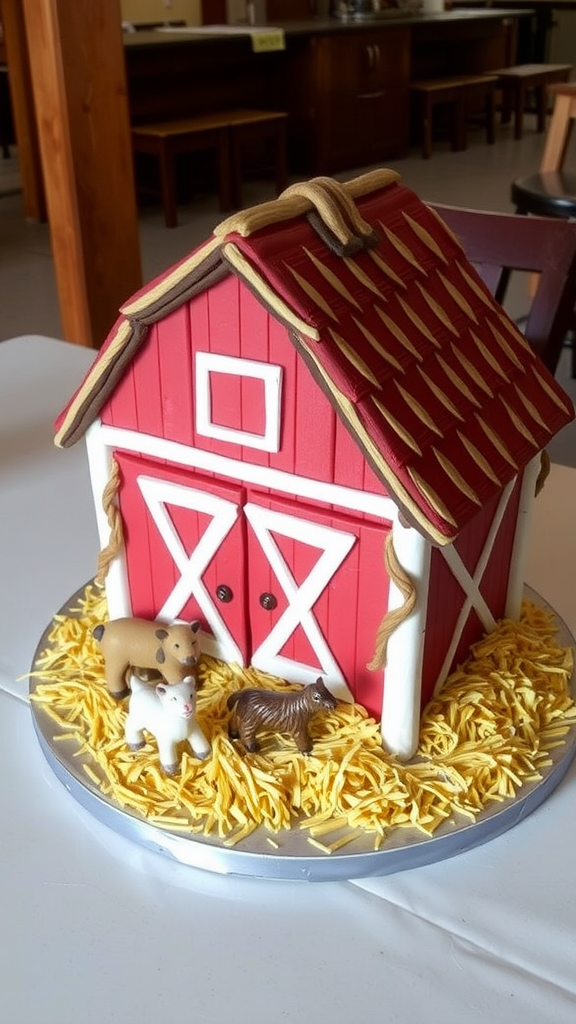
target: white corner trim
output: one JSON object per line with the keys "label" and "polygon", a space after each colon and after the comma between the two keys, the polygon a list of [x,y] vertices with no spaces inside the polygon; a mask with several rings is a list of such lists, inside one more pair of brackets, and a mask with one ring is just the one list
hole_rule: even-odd
{"label": "white corner trim", "polygon": [[503,489],[483,548],[472,576],[465,567],[453,544],[448,545],[440,550],[462,589],[465,596],[456,624],[453,635],[435,684],[434,693],[438,692],[442,686],[452,663],[467,619],[471,609],[474,609],[485,631],[489,632],[497,625],[494,617],[480,592],[479,587],[488,564],[498,533],[505,512],[517,479],[513,477]]}
{"label": "white corner trim", "polygon": [[[194,373],[196,431],[199,435],[250,447],[259,450],[277,453],[280,447],[282,368],[278,365],[214,353],[200,351],[195,354],[195,375]],[[210,375],[218,373],[261,380],[264,386],[264,407],[265,427],[262,435],[222,425],[214,422],[211,396]]]}
{"label": "white corner trim", "polygon": [[[112,451],[106,444],[102,435],[102,427],[100,419],[96,419],[86,431],[85,440],[101,550],[106,547],[110,538],[110,527],[102,503],[102,496],[110,478],[112,463]],[[131,616],[132,612],[129,595],[124,547],[109,566],[105,587],[108,609],[109,619]]]}
{"label": "white corner trim", "polygon": [[[413,756],[418,745],[421,711],[422,667],[430,572],[431,545],[415,528],[403,526],[396,517],[393,524],[393,542],[396,556],[401,566],[414,582],[417,594],[415,607],[412,612],[389,637],[383,695],[381,730],[383,745],[387,751],[404,761]],[[390,586],[388,612],[402,606],[404,598],[397,587],[391,581]]]}
{"label": "white corner trim", "polygon": [[526,558],[535,499],[535,490],[536,482],[541,466],[541,452],[527,464],[524,470],[519,498],[518,515],[511,558],[505,614],[509,618],[518,620],[520,616],[523,596],[526,564]]}

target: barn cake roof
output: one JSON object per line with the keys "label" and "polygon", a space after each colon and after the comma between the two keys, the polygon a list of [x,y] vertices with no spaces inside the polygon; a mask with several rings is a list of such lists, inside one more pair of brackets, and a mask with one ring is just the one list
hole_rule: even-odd
{"label": "barn cake roof", "polygon": [[71,446],[98,415],[124,371],[145,343],[149,326],[230,274],[236,275],[287,328],[292,341],[369,462],[409,520],[435,543],[449,543],[495,493],[525,466],[574,415],[572,404],[481,280],[446,224],[390,171],[380,169],[343,184],[322,177],[292,186],[277,200],[233,216],[221,223],[205,244],[129,300],[80,387],[56,422],[56,444]]}

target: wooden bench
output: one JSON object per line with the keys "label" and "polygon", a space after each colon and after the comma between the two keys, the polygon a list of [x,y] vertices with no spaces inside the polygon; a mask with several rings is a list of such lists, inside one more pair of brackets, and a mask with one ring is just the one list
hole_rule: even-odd
{"label": "wooden bench", "polygon": [[422,136],[422,158],[430,158],[432,152],[433,122],[434,108],[439,105],[445,105],[452,108],[452,137],[451,144],[454,151],[464,150],[467,146],[466,125],[468,119],[480,102],[484,102],[487,143],[495,143],[495,95],[497,78],[489,75],[476,76],[462,76],[416,81],[412,82],[410,87]]}
{"label": "wooden bench", "polygon": [[223,211],[242,207],[242,158],[245,144],[256,141],[270,144],[273,151],[274,178],[277,191],[282,191],[287,184],[286,137],[286,112],[241,109],[218,112],[175,121],[136,125],[131,128],[133,152],[155,155],[158,159],[160,171],[160,186],[166,227],[177,226],[177,197],[176,162],[178,155],[198,151],[214,151],[217,155],[219,208]]}
{"label": "wooden bench", "polygon": [[243,206],[242,192],[243,168],[244,158],[251,144],[263,142],[269,149],[271,156],[270,164],[273,168],[276,195],[280,194],[288,185],[286,137],[287,114],[282,112],[274,112],[243,109],[229,112],[230,152],[232,203],[234,208],[239,209]]}
{"label": "wooden bench", "polygon": [[490,74],[498,76],[498,87],[502,92],[502,123],[508,123],[514,112],[514,139],[521,139],[523,135],[523,118],[529,91],[533,90],[536,100],[537,132],[544,132],[546,125],[547,103],[547,88],[551,83],[567,82],[573,70],[572,64],[524,64],[491,71]]}

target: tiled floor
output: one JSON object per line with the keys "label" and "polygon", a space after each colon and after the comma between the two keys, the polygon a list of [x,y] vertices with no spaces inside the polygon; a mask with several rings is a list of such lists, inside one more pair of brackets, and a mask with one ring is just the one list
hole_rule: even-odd
{"label": "tiled floor", "polygon": [[[534,133],[532,119],[527,117],[524,140],[514,141],[509,126],[499,126],[496,144],[488,147],[482,130],[469,132],[469,149],[454,154],[442,142],[436,146],[431,160],[423,161],[417,150],[404,160],[390,163],[401,175],[404,182],[426,200],[498,211],[510,211],[509,188],[512,178],[537,170],[545,136]],[[17,158],[15,152],[9,161],[0,158],[0,340],[24,334],[33,333],[59,337],[61,330],[48,226],[25,222],[18,187]],[[148,281],[183,256],[210,234],[215,224],[221,219],[215,196],[196,200],[179,210],[179,227],[166,230],[160,207],[148,207],[140,213],[140,234],[144,280]],[[576,466],[576,425],[570,425],[554,440],[550,452],[554,461]],[[273,197],[272,186],[252,181],[245,188],[245,206]],[[570,378],[567,351],[558,369],[557,377],[576,402],[576,381]],[[511,291],[510,312],[515,316],[522,316],[525,292],[524,282],[519,281]],[[568,153],[568,163],[576,164],[576,146]],[[349,171],[339,177],[352,177],[359,171]]]}

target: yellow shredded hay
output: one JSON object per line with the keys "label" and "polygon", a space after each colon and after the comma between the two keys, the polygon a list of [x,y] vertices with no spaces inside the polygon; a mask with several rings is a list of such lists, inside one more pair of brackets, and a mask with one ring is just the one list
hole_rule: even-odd
{"label": "yellow shredded hay", "polygon": [[[418,753],[407,765],[383,751],[378,724],[358,705],[342,705],[312,721],[313,752],[305,758],[290,740],[274,734],[264,736],[260,752],[243,755],[227,737],[227,696],[235,688],[258,685],[285,690],[287,683],[250,669],[204,657],[200,667],[201,688],[198,695],[198,721],[212,744],[213,756],[202,762],[184,750],[179,776],[166,777],[160,769],[153,739],[139,752],[130,752],[122,737],[126,708],[112,700],[103,682],[103,660],[90,632],[95,624],[108,618],[104,597],[90,586],[76,608],[55,617],[46,650],[39,656],[33,676],[40,680],[32,697],[60,727],[59,739],[69,738],[79,744],[79,753],[89,751],[95,768],[84,765],[86,773],[116,803],[147,818],[154,825],[184,832],[218,836],[227,845],[234,846],[261,825],[274,834],[297,824],[308,833],[308,841],[328,855],[350,842],[359,834],[371,833],[378,850],[391,828],[413,827],[431,836],[440,824],[458,812],[472,819],[487,804],[514,796],[521,783],[535,780],[550,762],[549,753],[576,723],[576,708],[569,691],[573,650],[559,646],[552,615],[526,601],[520,623],[503,620],[496,631],[475,645],[466,664],[455,672],[423,713]],[[347,830],[330,843],[329,834]]]}

